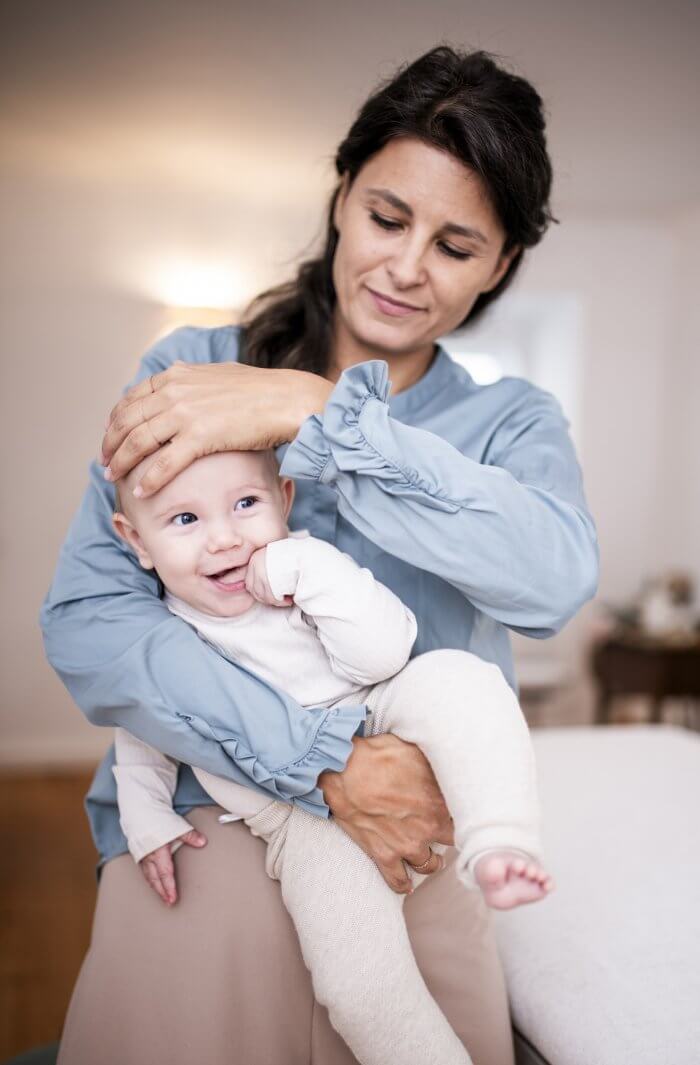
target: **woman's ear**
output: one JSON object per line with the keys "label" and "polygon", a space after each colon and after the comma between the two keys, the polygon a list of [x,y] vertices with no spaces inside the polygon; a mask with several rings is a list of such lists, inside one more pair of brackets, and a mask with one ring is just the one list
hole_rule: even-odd
{"label": "woman's ear", "polygon": [[333,213],[333,223],[336,229],[340,232],[342,215],[344,206],[350,186],[350,180],[348,172],[345,172],[342,177],[340,185],[336,197]]}
{"label": "woman's ear", "polygon": [[117,512],[112,515],[112,522],[117,535],[125,541],[137,555],[140,565],[145,569],[154,569],[154,564],[149,555],[138,532],[126,516],[121,512]]}
{"label": "woman's ear", "polygon": [[481,290],[483,292],[490,292],[498,285],[505,275],[514,259],[523,250],[519,245],[507,251],[502,252],[491,276],[486,284]]}
{"label": "woman's ear", "polygon": [[283,511],[284,518],[286,522],[292,507],[295,493],[295,482],[290,478],[280,478],[280,492],[282,497]]}

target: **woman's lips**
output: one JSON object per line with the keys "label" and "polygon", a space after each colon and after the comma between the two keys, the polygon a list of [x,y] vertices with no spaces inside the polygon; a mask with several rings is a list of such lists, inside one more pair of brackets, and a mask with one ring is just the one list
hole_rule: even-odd
{"label": "woman's lips", "polygon": [[367,290],[371,295],[376,307],[384,314],[393,317],[404,317],[418,313],[423,310],[422,308],[398,302],[375,291],[368,287]]}

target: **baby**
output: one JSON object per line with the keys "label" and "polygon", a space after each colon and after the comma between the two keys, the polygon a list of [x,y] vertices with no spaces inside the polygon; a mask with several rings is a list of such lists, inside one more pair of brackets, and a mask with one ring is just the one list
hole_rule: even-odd
{"label": "baby", "polygon": [[[303,531],[289,534],[287,522],[294,496],[294,482],[280,477],[274,451],[221,453],[200,458],[149,499],[136,499],[131,491],[143,467],[137,467],[119,484],[114,526],[145,568],[155,569],[165,589],[165,603],[220,654],[263,677],[308,708],[366,704],[365,735],[389,732],[419,746],[430,762],[454,821],[458,875],[468,887],[478,887],[489,905],[503,910],[544,897],[553,884],[540,863],[534,766],[527,727],[517,701],[498,668],[460,650],[437,650],[408,660],[416,635],[416,618],[398,597],[346,554]],[[317,998],[328,1007],[330,1019],[358,1059],[366,1065],[466,1065],[469,1056],[425,986],[413,956],[402,913],[403,896],[391,891],[370,859],[331,818],[327,820],[192,767],[203,788],[227,813],[221,821],[240,819],[267,844],[267,872],[281,883],[282,895],[295,925]],[[177,898],[171,852],[183,842],[196,846],[206,842],[172,807],[178,765],[121,729],[117,730],[115,767],[121,823],[132,854],[159,895],[170,904]],[[425,878],[409,868],[414,887]]]}

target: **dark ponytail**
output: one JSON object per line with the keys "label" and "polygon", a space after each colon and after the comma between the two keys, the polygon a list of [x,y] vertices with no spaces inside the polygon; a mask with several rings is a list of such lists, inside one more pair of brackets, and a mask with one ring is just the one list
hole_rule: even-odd
{"label": "dark ponytail", "polygon": [[[480,176],[506,234],[504,250],[518,249],[503,280],[492,290],[479,296],[464,322],[472,320],[511,283],[526,249],[538,243],[552,218],[549,206],[552,172],[546,146],[542,100],[528,81],[503,69],[486,52],[463,53],[443,45],[432,50],[404,68],[367,100],[337,152],[335,163],[339,177],[348,174],[351,184],[365,163],[395,137],[410,136],[454,156]],[[255,298],[243,319],[246,327],[242,361],[253,365],[302,369],[325,374],[331,343],[335,293],[331,274],[337,239],[332,215],[339,187],[334,192],[328,209],[326,239],[322,256],[301,264],[295,279]]]}

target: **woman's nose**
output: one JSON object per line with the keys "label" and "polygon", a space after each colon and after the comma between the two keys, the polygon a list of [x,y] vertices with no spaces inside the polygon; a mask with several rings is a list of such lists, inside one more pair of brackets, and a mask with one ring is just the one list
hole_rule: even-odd
{"label": "woman's nose", "polygon": [[409,235],[397,247],[393,256],[388,262],[387,267],[390,278],[397,289],[404,289],[424,283],[426,272],[424,262],[424,249],[421,242]]}

